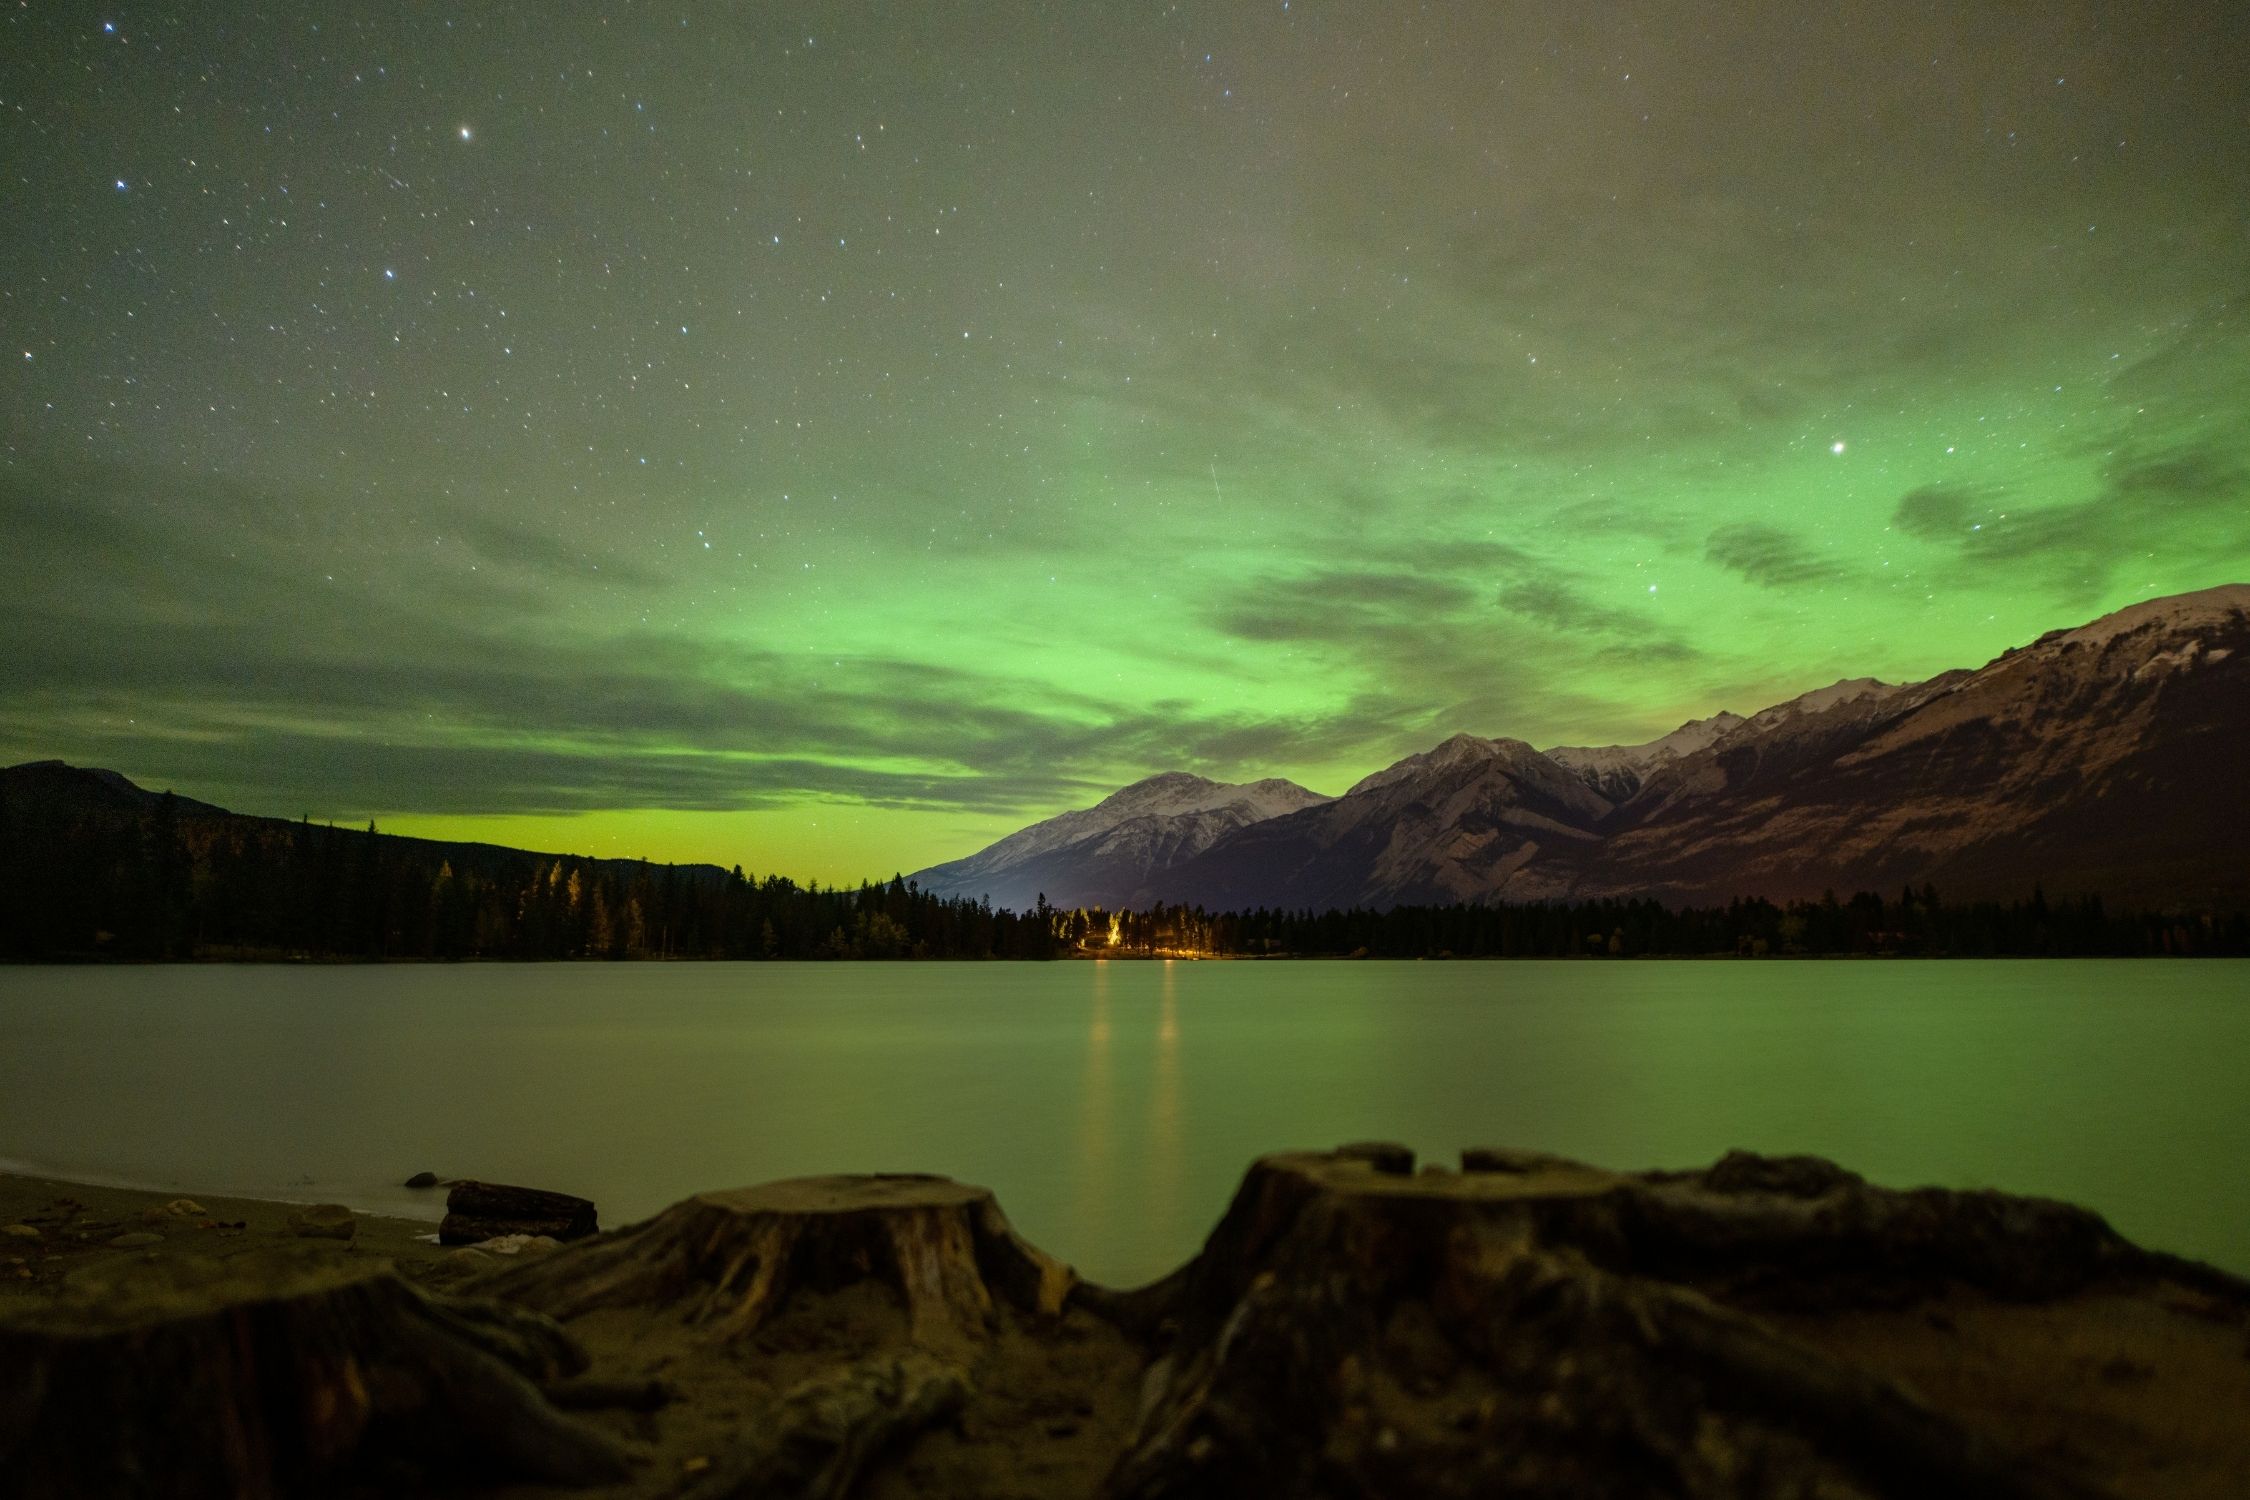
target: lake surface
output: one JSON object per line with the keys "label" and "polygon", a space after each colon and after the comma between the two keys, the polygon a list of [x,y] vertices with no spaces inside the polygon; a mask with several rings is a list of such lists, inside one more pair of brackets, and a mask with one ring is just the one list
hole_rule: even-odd
{"label": "lake surface", "polygon": [[419,1169],[569,1190],[596,1199],[606,1225],[630,1222],[696,1190],[830,1171],[929,1170],[993,1186],[1016,1227],[1096,1280],[1125,1285],[1162,1275],[1194,1252],[1256,1153],[1384,1137],[1449,1163],[1464,1144],[1533,1146],[1620,1168],[1703,1165],[1730,1147],[1825,1154],[1890,1185],[1993,1186],[2085,1202],[2142,1243],[2250,1270],[2250,962],[1588,962],[1536,963],[1173,963],[0,968],[0,1158],[12,1167],[168,1189],[340,1202],[434,1219],[442,1202],[396,1186]]}

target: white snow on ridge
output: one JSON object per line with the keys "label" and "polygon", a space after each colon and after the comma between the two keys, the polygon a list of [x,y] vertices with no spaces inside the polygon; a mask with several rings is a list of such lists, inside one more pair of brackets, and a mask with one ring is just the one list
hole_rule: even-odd
{"label": "white snow on ridge", "polygon": [[2250,615],[2250,584],[2228,584],[2194,592],[2143,601],[2108,614],[2082,626],[2042,640],[2101,646],[2121,636],[2153,626],[2166,632],[2193,631],[2227,623],[2230,617]]}
{"label": "white snow on ridge", "polygon": [[[1587,827],[1628,803],[1643,823],[1686,798],[1725,791],[1736,774],[1730,752],[1739,750],[1751,766],[1790,769],[1819,757],[1849,769],[1979,719],[2007,728],[2034,724],[2057,691],[2094,692],[2110,684],[2199,670],[2228,657],[2250,626],[2250,582],[2133,604],[2074,629],[2054,631],[1977,668],[1949,670],[1921,682],[1894,684],[1867,677],[1845,679],[1769,706],[1748,718],[1722,711],[1636,745],[1556,746],[1542,753],[1521,740],[1458,734],[1363,778],[1344,795],[1380,794],[1336,808],[1327,822],[1361,827],[1419,797],[1448,829],[1473,812],[1478,839],[1489,841],[1494,827],[1528,829],[1541,817],[1526,810],[1553,800],[1583,815]],[[1047,882],[1084,867],[1113,884],[1137,865],[1151,871],[1178,866],[1244,826],[1337,801],[1278,778],[1231,785],[1175,771],[1138,781],[1089,806],[1031,825],[971,856],[921,872],[949,889],[1000,891],[1007,880]],[[2101,766],[2136,743],[2145,719],[2127,715],[2105,724],[2096,746],[2084,726],[2049,725],[2025,742],[2061,744],[2070,728],[2076,765]],[[1460,863],[1487,857],[1457,842],[1407,851]]]}
{"label": "white snow on ridge", "polygon": [[1330,799],[1282,778],[1269,778],[1242,784],[1221,783],[1186,773],[1173,772],[1157,775],[1123,788],[1084,813],[1119,815],[1114,821],[1133,816],[1172,815],[1232,808],[1255,814],[1254,821]]}
{"label": "white snow on ridge", "polygon": [[1747,721],[1746,728],[1749,733],[1765,733],[1795,719],[1827,711],[1843,704],[1865,700],[1882,701],[1906,691],[1912,684],[1889,684],[1873,678],[1845,679],[1761,710]]}
{"label": "white snow on ridge", "polygon": [[1703,719],[1690,720],[1668,734],[1642,744],[1593,747],[1559,745],[1543,752],[1551,759],[1575,772],[1602,774],[1628,772],[1643,776],[1655,767],[1709,747],[1747,722],[1742,716],[1724,711]]}
{"label": "white snow on ridge", "polygon": [[1187,773],[1173,772],[1150,777],[1121,789],[1092,807],[1070,811],[1023,828],[954,865],[993,872],[1088,839],[1135,820],[1233,810],[1241,823],[1253,822],[1331,800],[1279,777],[1244,784],[1225,784]]}
{"label": "white snow on ridge", "polygon": [[1378,789],[1410,778],[1439,773],[1474,763],[1537,754],[1526,742],[1509,738],[1485,738],[1460,732],[1426,751],[1407,756],[1364,778],[1349,789],[1345,795],[1350,796]]}

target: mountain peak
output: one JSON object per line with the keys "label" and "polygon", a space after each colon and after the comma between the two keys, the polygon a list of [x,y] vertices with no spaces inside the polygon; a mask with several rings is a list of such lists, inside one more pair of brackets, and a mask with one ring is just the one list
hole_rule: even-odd
{"label": "mountain peak", "polygon": [[1463,732],[1455,734],[1428,750],[1406,756],[1355,784],[1346,795],[1352,795],[1413,778],[1442,773],[1482,762],[1518,760],[1525,756],[1535,756],[1539,753],[1522,740],[1503,737],[1488,738]]}
{"label": "mountain peak", "polygon": [[1623,802],[1658,768],[1710,746],[1748,722],[1744,717],[1725,710],[1701,719],[1691,719],[1665,735],[1641,744],[1590,747],[1558,746],[1543,752],[1613,802]]}
{"label": "mountain peak", "polygon": [[2102,645],[2123,636],[2151,628],[2166,634],[2199,631],[2250,614],[2250,584],[2236,583],[2138,602],[2107,614],[2075,629],[2053,633],[2041,641],[2056,640],[2089,645]]}
{"label": "mountain peak", "polygon": [[914,878],[924,887],[947,895],[990,896],[996,906],[1025,909],[1042,893],[1062,907],[1117,905],[1143,881],[1238,828],[1332,800],[1286,779],[1268,778],[1245,784],[1225,783],[1175,770],[1146,777],[1116,791],[1093,806],[1066,812],[1017,831],[971,856],[918,871]]}
{"label": "mountain peak", "polygon": [[1180,771],[1170,771],[1152,775],[1124,786],[1095,804],[1095,808],[1125,807],[1175,799],[1184,796],[1195,796],[1222,788],[1222,784],[1207,778]]}
{"label": "mountain peak", "polygon": [[1582,898],[1596,894],[1708,901],[1934,883],[1953,894],[2019,896],[2031,880],[2142,902],[2233,903],[2246,889],[2231,830],[2250,824],[2244,783],[2229,760],[2250,730],[2250,583],[2134,604],[1986,663],[1906,685],[1850,676],[1743,716],[1716,712],[1639,745],[1559,746],[1543,754],[1519,740],[1458,733],[1367,776],[1337,800],[1280,781],[1228,786],[1178,771],[1144,779],[1091,808],[1047,820],[923,881],[1024,906],[1041,890],[1061,905],[1190,900],[1212,910]]}

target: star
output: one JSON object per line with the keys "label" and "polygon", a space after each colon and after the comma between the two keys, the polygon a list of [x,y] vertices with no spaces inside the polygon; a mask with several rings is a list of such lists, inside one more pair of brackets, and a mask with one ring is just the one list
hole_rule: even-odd
{"label": "star", "polygon": [[1846,450],[1846,443],[1840,439],[1831,443],[1830,448],[1831,453],[1837,455],[1843,454]]}
{"label": "star", "polygon": [[464,124],[458,127],[458,138],[462,141],[466,142],[473,139],[473,130],[471,126]]}

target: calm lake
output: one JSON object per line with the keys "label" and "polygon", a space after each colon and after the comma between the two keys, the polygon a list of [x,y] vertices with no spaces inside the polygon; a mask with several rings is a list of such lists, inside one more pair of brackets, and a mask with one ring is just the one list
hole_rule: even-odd
{"label": "calm lake", "polygon": [[436,1218],[442,1198],[396,1186],[419,1169],[562,1189],[594,1198],[609,1226],[645,1216],[692,1191],[828,1171],[925,1170],[991,1185],[1019,1230],[1096,1280],[1125,1285],[1163,1274],[1194,1252],[1255,1153],[1368,1138],[1398,1139],[1441,1161],[1472,1143],[1538,1147],[1617,1167],[1702,1165],[1732,1146],[1827,1155],[1890,1185],[1996,1186],[2087,1203],[2140,1242],[2250,1271],[2250,963],[2234,962],[1580,962],[1540,963],[1173,963],[0,968],[0,1157],[11,1168],[169,1189],[317,1200]]}

